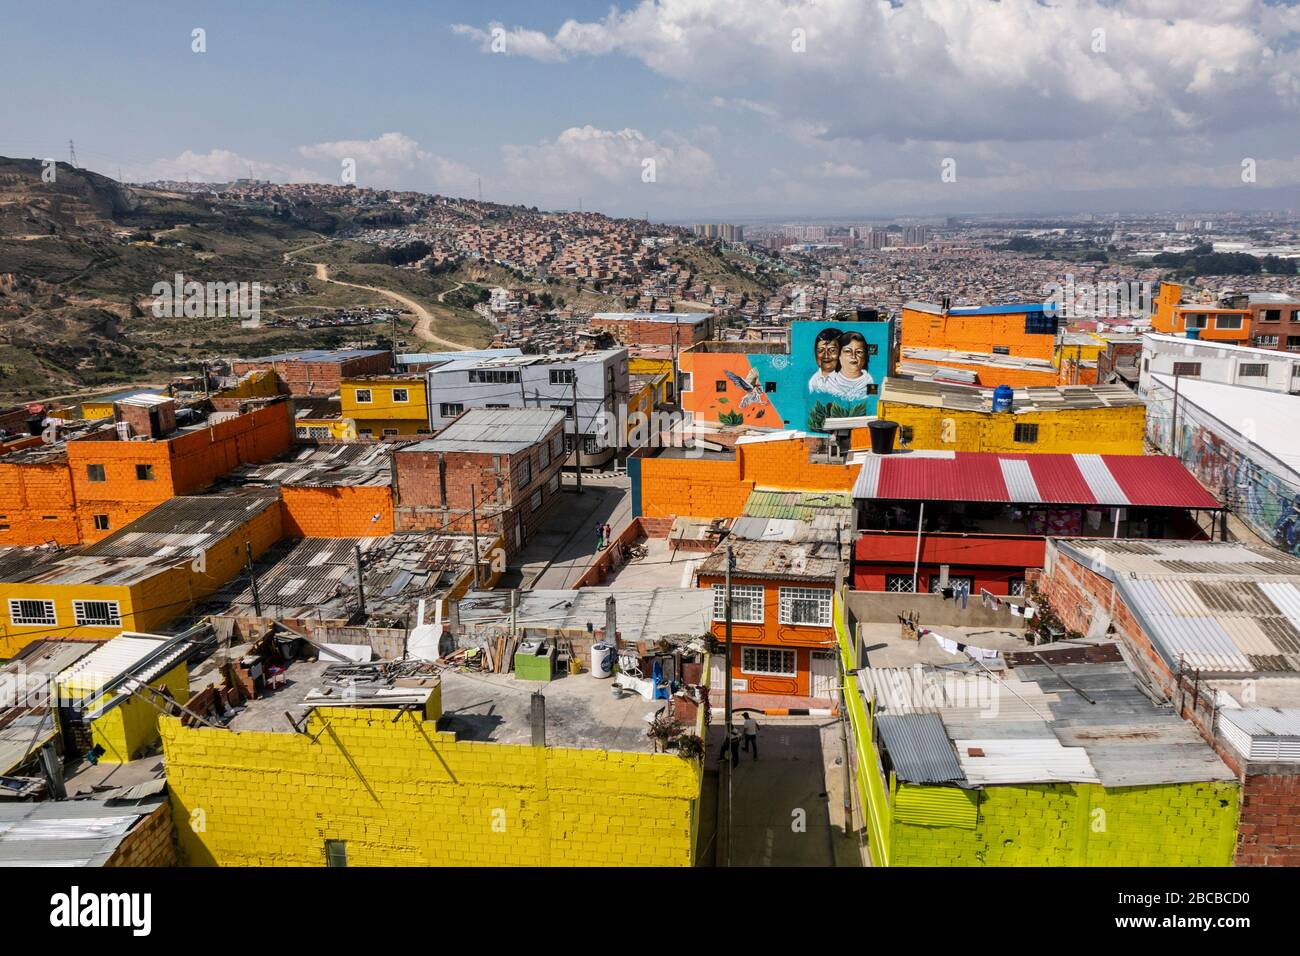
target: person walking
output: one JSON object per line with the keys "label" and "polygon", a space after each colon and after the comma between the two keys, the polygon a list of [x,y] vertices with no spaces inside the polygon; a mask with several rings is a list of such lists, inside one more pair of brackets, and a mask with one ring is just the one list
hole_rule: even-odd
{"label": "person walking", "polygon": [[598,523],[596,527],[597,541],[597,546],[598,550],[603,550],[605,546],[605,539],[604,524]]}
{"label": "person walking", "polygon": [[726,760],[729,752],[732,767],[738,767],[741,741],[741,730],[733,723],[727,730],[719,760]]}
{"label": "person walking", "polygon": [[748,752],[752,752],[754,761],[758,760],[757,735],[759,726],[752,714],[746,713],[743,725],[743,732],[744,750]]}
{"label": "person walking", "polygon": [[604,540],[607,545],[612,544],[612,532],[611,527],[607,522],[603,527]]}

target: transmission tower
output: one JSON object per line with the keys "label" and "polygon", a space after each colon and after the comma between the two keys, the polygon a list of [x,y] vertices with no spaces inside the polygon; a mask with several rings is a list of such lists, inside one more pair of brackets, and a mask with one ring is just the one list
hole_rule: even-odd
{"label": "transmission tower", "polygon": [[74,144],[72,139],[70,139],[69,143],[70,161],[73,168],[78,168]]}

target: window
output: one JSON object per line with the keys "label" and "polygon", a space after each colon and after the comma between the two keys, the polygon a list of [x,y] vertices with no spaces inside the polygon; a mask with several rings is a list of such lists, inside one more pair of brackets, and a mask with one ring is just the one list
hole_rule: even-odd
{"label": "window", "polygon": [[549,442],[544,442],[540,444],[539,453],[539,464],[541,469],[545,470],[549,465],[551,461],[551,447]]}
{"label": "window", "polygon": [[381,434],[385,437],[394,437],[400,434],[399,430],[394,428],[383,428]]}
{"label": "window", "polygon": [[575,371],[572,369],[551,369],[549,373],[549,380],[551,385],[569,385],[575,383]]}
{"label": "window", "polygon": [[1199,376],[1201,372],[1201,363],[1197,362],[1175,362],[1173,365],[1173,375],[1178,376]]}
{"label": "window", "polygon": [[464,405],[461,403],[440,403],[440,417],[445,418],[453,418],[461,415],[464,411]]}
{"label": "window", "polygon": [[1300,351],[1300,336],[1288,336],[1287,338],[1286,347],[1288,351]]}
{"label": "window", "polygon": [[[764,587],[757,585],[732,585],[732,621],[738,623],[764,623]],[[713,619],[717,621],[725,621],[725,585],[715,584],[713,588]]]}
{"label": "window", "polygon": [[102,482],[106,481],[105,465],[101,464],[87,464],[87,477],[89,482]]}
{"label": "window", "polygon": [[832,593],[830,589],[819,588],[782,587],[779,590],[779,622],[785,624],[799,624],[829,627],[832,622]]}
{"label": "window", "polygon": [[992,346],[992,354],[1003,355],[1010,355],[1010,348],[1007,346]]}
{"label": "window", "polygon": [[530,507],[531,511],[535,512],[541,509],[543,501],[543,492],[541,488],[539,488],[530,496]]}
{"label": "window", "polygon": [[521,466],[517,469],[516,476],[516,483],[518,488],[523,488],[530,484],[532,480],[532,473],[531,458],[525,457]]}
{"label": "window", "polygon": [[1238,367],[1238,377],[1263,377],[1267,378],[1268,372],[1268,365],[1265,363],[1244,363]]}
{"label": "window", "polygon": [[484,406],[486,409],[497,410],[502,410],[511,408],[510,404],[498,403],[489,403]]}
{"label": "window", "polygon": [[558,473],[552,475],[546,485],[548,493],[553,494],[559,490],[560,486],[560,477]]}
{"label": "window", "polygon": [[[949,575],[946,586],[955,590],[963,587],[969,595],[976,595],[974,576]],[[929,584],[929,593],[940,593],[940,575],[930,575]]]}
{"label": "window", "polygon": [[565,405],[551,405],[552,410],[558,410],[564,412],[567,419],[571,421],[575,420],[576,416],[576,411],[575,406],[571,404]]}
{"label": "window", "polygon": [[914,433],[913,426],[904,425],[900,425],[899,432],[899,438],[900,444],[909,445],[913,441]]}
{"label": "window", "polygon": [[1267,309],[1262,311],[1262,321],[1269,322],[1277,322],[1281,320],[1281,309]]}
{"label": "window", "polygon": [[777,383],[774,381],[766,381],[764,384],[764,389],[766,393],[775,393],[777,390]]}
{"label": "window", "polygon": [[363,389],[359,388],[355,390],[355,402],[358,404],[368,404],[372,403],[372,394],[371,389]]}
{"label": "window", "polygon": [[558,458],[571,449],[567,436],[563,433],[557,433],[552,440],[552,456]]}
{"label": "window", "polygon": [[347,861],[346,842],[337,840],[325,840],[326,867],[348,867]]}
{"label": "window", "polygon": [[1216,316],[1215,321],[1215,328],[1219,330],[1240,330],[1243,326],[1243,316],[1239,315],[1225,315],[1221,314]]}
{"label": "window", "polygon": [[56,625],[57,621],[54,602],[50,600],[16,599],[10,599],[9,604],[10,622],[15,625]]}
{"label": "window", "polygon": [[364,439],[368,439],[372,438],[373,434],[372,430],[367,428],[363,428],[358,430],[358,436]]}
{"label": "window", "polygon": [[680,372],[680,390],[684,392],[692,390],[692,373],[686,372]]}
{"label": "window", "polygon": [[470,369],[468,375],[468,379],[471,383],[494,384],[520,384],[520,371],[516,369]]}
{"label": "window", "polygon": [[1187,330],[1201,330],[1207,328],[1208,320],[1208,315],[1204,313],[1184,314],[1184,328]]}
{"label": "window", "polygon": [[795,651],[774,648],[746,646],[742,647],[741,668],[742,672],[757,674],[766,674],[791,677],[797,676]]}
{"label": "window", "polygon": [[914,591],[913,580],[910,575],[891,574],[887,574],[885,578],[885,589],[887,592],[900,593],[910,593]]}
{"label": "window", "polygon": [[1025,596],[1025,578],[1014,577],[1008,579],[1008,596]]}
{"label": "window", "polygon": [[121,626],[120,609],[117,601],[73,601],[74,617],[76,625],[95,626]]}
{"label": "window", "polygon": [[394,388],[392,391],[392,400],[394,404],[407,403],[409,399],[409,393],[408,389],[402,388]]}
{"label": "window", "polygon": [[315,439],[326,439],[330,438],[330,430],[328,426],[308,426],[306,430],[308,438]]}
{"label": "window", "polygon": [[1254,345],[1261,347],[1274,347],[1278,345],[1279,340],[1279,336],[1275,335],[1257,335],[1254,340]]}
{"label": "window", "polygon": [[1014,427],[1013,441],[1017,443],[1036,443],[1038,438],[1038,424],[1016,424]]}
{"label": "window", "polygon": [[137,464],[135,468],[137,480],[151,481],[155,479],[154,468],[153,464]]}
{"label": "window", "polygon": [[109,530],[109,517],[105,514],[94,514],[93,518],[94,530]]}
{"label": "window", "polygon": [[727,380],[715,380],[715,391],[718,393],[724,393],[727,389]]}

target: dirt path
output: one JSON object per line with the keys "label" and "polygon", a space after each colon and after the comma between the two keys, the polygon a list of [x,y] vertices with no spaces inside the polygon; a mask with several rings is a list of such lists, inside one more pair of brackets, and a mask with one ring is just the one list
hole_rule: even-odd
{"label": "dirt path", "polygon": [[[388,289],[348,282],[331,278],[326,263],[307,263],[315,267],[315,277],[321,281],[374,292],[402,305],[417,317],[414,331],[417,337],[439,344],[454,350],[469,350],[475,347],[435,335],[432,330],[434,317],[428,309],[412,298]],[[445,292],[438,297],[441,302]]]}

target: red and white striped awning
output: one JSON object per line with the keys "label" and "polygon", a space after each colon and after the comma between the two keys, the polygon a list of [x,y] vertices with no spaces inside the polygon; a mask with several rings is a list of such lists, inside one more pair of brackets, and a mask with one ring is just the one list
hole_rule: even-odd
{"label": "red and white striped awning", "polygon": [[1070,454],[1011,454],[964,452],[916,452],[866,457],[853,490],[854,499],[995,502],[1014,504],[1035,504],[1166,507],[1213,510],[1222,507],[1215,497],[1205,490],[1179,460],[1170,456]]}

